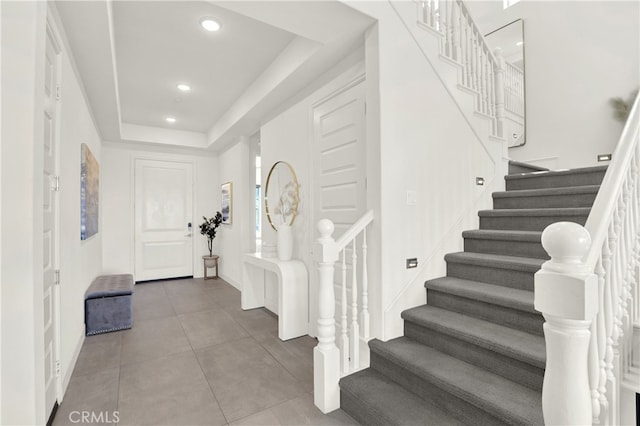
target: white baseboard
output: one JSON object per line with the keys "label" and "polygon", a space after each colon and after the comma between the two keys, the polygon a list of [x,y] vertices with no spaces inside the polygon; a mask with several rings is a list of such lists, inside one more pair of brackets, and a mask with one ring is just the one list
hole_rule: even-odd
{"label": "white baseboard", "polygon": [[239,291],[242,291],[242,284],[233,279],[229,277],[224,274],[219,274],[219,277],[230,284],[234,287]]}
{"label": "white baseboard", "polygon": [[84,343],[85,337],[85,329],[84,324],[81,329],[81,333],[77,341],[70,364],[62,371],[62,395],[60,395],[60,400],[57,402],[61,403],[63,399],[71,379],[73,371],[78,360],[80,352]]}

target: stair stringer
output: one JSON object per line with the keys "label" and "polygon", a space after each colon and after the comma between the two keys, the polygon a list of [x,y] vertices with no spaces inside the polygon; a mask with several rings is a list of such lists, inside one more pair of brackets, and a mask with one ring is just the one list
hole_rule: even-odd
{"label": "stair stringer", "polygon": [[492,135],[493,118],[479,112],[476,107],[476,92],[461,85],[462,66],[441,53],[441,34],[421,24],[418,18],[418,2],[388,1],[392,8],[424,57],[436,74],[463,116],[476,138],[474,149],[481,151],[489,157],[493,163],[493,174],[485,177],[485,185],[479,188],[473,200],[462,213],[458,215],[454,223],[443,235],[432,250],[424,255],[421,266],[412,279],[405,283],[392,301],[383,309],[383,333],[382,340],[388,340],[403,335],[403,321],[399,319],[402,311],[425,303],[424,281],[428,280],[445,274],[444,254],[462,250],[463,240],[460,235],[465,230],[478,228],[478,211],[492,208],[492,193],[505,190],[504,176],[508,174],[508,155],[507,144],[504,139]]}

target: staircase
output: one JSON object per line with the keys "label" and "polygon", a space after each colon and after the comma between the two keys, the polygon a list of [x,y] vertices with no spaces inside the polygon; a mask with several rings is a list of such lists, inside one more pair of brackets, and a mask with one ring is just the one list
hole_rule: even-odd
{"label": "staircase", "polygon": [[506,178],[506,191],[493,194],[494,210],[479,211],[480,229],[463,233],[465,252],[446,254],[447,276],[425,282],[428,304],[403,311],[405,336],[385,342],[376,339],[369,341],[371,367],[340,379],[340,406],[362,424],[451,425],[543,424],[541,393],[546,358],[542,315],[534,310],[534,275],[548,257],[540,242],[542,231],[547,225],[559,221],[571,221],[584,225],[607,167],[597,167],[560,171],[549,171],[513,162]]}

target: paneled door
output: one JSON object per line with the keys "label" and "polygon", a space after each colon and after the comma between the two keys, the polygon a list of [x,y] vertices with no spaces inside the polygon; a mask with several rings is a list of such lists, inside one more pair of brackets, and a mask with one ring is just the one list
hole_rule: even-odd
{"label": "paneled door", "polygon": [[50,414],[57,399],[59,381],[58,360],[59,325],[58,316],[59,285],[59,272],[56,268],[57,262],[57,196],[58,186],[56,153],[57,117],[59,94],[58,74],[59,66],[59,50],[50,29],[47,29],[45,56],[45,69],[43,117],[44,122],[43,145],[43,264],[43,300],[44,364],[45,406],[47,418]]}
{"label": "paneled door", "polygon": [[[363,215],[366,210],[366,169],[365,94],[364,75],[332,95],[313,106],[314,163],[313,212],[313,236],[317,237],[315,226],[320,219],[329,219],[335,224],[334,238],[336,239]],[[314,336],[317,316],[317,301],[315,297],[317,290],[316,274],[312,272],[310,282],[310,331]],[[348,265],[351,262],[349,250]],[[341,312],[338,306],[335,313]]]}
{"label": "paneled door", "polygon": [[140,281],[193,276],[193,242],[192,211],[193,173],[191,163],[136,159],[135,166],[135,280]]}
{"label": "paneled door", "polygon": [[314,204],[314,223],[323,218],[329,219],[335,223],[334,239],[338,237],[365,213],[366,205],[366,159],[364,82],[354,82],[313,108],[314,132],[314,165],[315,169]]}

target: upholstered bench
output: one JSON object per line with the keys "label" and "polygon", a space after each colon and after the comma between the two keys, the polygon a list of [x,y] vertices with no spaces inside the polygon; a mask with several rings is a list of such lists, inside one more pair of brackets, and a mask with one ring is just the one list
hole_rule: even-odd
{"label": "upholstered bench", "polygon": [[111,275],[98,276],[93,282],[87,290],[85,294],[85,314],[86,336],[132,328],[132,317],[133,276],[129,274]]}

